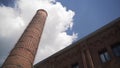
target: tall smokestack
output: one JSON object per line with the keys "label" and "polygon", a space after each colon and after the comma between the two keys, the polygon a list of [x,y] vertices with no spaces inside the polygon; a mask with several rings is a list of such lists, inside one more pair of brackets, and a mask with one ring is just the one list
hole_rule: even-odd
{"label": "tall smokestack", "polygon": [[42,33],[45,22],[46,21],[47,13],[45,10],[41,9],[37,11],[37,12],[28,26],[24,32],[21,37],[18,41],[15,46],[10,53],[6,60],[2,66],[2,68],[32,68],[34,60],[38,47],[38,46]]}

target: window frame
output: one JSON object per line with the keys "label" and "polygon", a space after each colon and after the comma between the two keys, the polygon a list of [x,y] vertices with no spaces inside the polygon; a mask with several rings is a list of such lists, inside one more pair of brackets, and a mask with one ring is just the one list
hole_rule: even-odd
{"label": "window frame", "polygon": [[111,59],[110,55],[107,50],[108,49],[104,49],[100,51],[99,54],[99,58],[102,63],[105,63],[110,61]]}
{"label": "window frame", "polygon": [[73,65],[72,63],[72,68],[79,68],[79,63],[74,63]]}
{"label": "window frame", "polygon": [[114,55],[114,56],[119,57],[120,57],[120,43],[119,43],[112,45],[111,48]]}

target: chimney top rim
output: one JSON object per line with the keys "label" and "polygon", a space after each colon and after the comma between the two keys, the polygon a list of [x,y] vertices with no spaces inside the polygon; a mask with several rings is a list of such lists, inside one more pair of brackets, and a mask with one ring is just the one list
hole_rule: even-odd
{"label": "chimney top rim", "polygon": [[41,12],[39,11],[45,12],[48,17],[48,14],[46,10],[42,9],[38,9],[37,12]]}

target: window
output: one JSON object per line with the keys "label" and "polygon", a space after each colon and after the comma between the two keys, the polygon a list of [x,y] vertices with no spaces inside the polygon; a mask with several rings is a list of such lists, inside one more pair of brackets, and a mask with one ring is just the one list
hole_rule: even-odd
{"label": "window", "polygon": [[116,44],[115,46],[112,46],[112,50],[115,56],[120,56],[120,44]]}
{"label": "window", "polygon": [[104,50],[100,52],[99,51],[99,56],[101,61],[103,62],[101,63],[104,63],[110,60],[110,57],[107,51],[108,50]]}
{"label": "window", "polygon": [[77,63],[76,63],[72,65],[72,68],[79,68],[79,64]]}

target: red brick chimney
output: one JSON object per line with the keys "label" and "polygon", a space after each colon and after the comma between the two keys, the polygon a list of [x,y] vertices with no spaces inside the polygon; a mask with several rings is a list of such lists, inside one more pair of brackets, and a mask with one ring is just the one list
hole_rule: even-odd
{"label": "red brick chimney", "polygon": [[25,30],[24,32],[18,41],[15,46],[12,50],[2,66],[2,68],[32,68],[34,60],[38,47],[38,46],[42,33],[45,22],[46,21],[47,13],[45,10],[41,9],[37,11],[37,12],[28,26]]}

